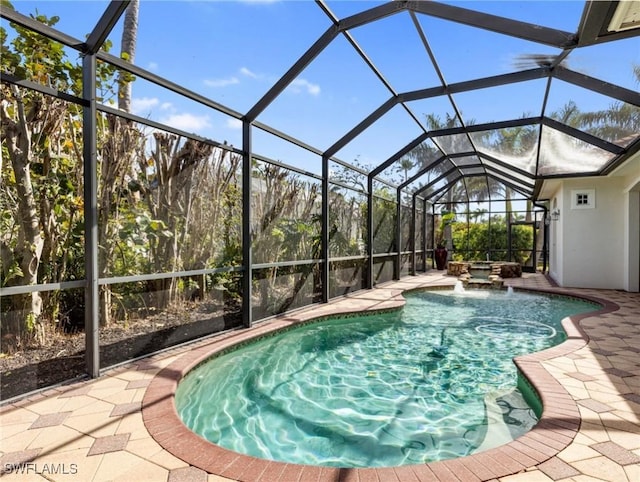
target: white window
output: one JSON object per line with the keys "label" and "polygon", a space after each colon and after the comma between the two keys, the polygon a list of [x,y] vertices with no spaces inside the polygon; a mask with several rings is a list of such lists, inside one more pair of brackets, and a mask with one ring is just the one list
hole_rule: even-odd
{"label": "white window", "polygon": [[586,189],[584,190],[575,190],[571,191],[571,209],[591,209],[595,208],[595,189]]}

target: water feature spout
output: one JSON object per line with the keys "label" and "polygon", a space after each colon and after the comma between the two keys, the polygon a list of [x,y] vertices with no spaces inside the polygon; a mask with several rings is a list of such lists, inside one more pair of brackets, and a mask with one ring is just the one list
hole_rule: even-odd
{"label": "water feature spout", "polygon": [[457,280],[455,284],[453,292],[455,293],[453,294],[463,294],[465,293],[465,289],[462,282],[463,281]]}
{"label": "water feature spout", "polygon": [[514,291],[512,287],[510,286],[508,286],[507,291],[507,297],[512,297],[514,293]]}

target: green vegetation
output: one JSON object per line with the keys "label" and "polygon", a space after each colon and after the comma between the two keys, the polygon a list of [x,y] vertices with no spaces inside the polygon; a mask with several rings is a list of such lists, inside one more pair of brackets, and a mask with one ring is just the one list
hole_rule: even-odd
{"label": "green vegetation", "polygon": [[494,216],[490,222],[478,222],[470,223],[467,230],[467,223],[453,223],[453,244],[456,250],[453,259],[457,261],[468,260],[485,260],[487,255],[487,247],[491,247],[491,260],[498,261],[514,261],[525,265],[529,258],[533,244],[533,227],[529,225],[520,225],[512,226],[511,235],[511,259],[507,258],[509,251],[506,220],[504,216]]}
{"label": "green vegetation", "polygon": [[[242,267],[242,223],[250,223],[253,264],[284,263],[288,266],[258,267],[252,306],[266,306],[265,313],[278,313],[296,305],[295,297],[317,300],[321,260],[321,189],[319,180],[266,162],[253,161],[251,219],[242,219],[242,156],[230,146],[197,140],[140,124],[111,113],[99,112],[95,120],[97,140],[98,277],[102,279],[165,273],[168,277],[100,284],[100,321],[102,328],[182,307],[193,300],[212,301],[211,292],[224,292],[223,302],[237,305],[241,297],[238,275],[227,272],[175,277],[172,273]],[[74,50],[12,23],[9,31],[0,27],[1,52],[0,63],[3,75],[38,84],[41,89],[30,89],[14,81],[2,81],[0,184],[0,286],[20,287],[85,280],[85,219],[83,139],[82,68]],[[436,199],[446,212],[436,215],[435,237],[460,257],[484,259],[488,245],[498,260],[507,255],[509,225],[512,256],[524,264],[535,233],[529,225],[511,226],[513,189],[481,174],[457,181]],[[48,335],[70,326],[82,329],[84,301],[80,288],[13,294],[0,298],[2,352],[49,343]],[[366,175],[346,168],[335,174],[336,185],[330,183],[329,246],[331,258],[366,255],[368,203],[364,191]],[[572,103],[550,117],[613,142],[640,131],[639,108],[618,103],[601,112],[582,112]],[[392,188],[374,188],[372,254],[396,252],[396,198]],[[127,112],[136,78],[106,63],[97,62],[97,102]],[[540,126],[529,125],[476,134],[479,142],[495,153],[524,156],[536,147]],[[428,168],[442,153],[426,141],[392,167],[400,182],[408,180],[411,170]],[[480,213],[468,223],[455,220],[459,203],[480,203],[494,199],[504,200],[506,215],[486,220]],[[445,152],[465,152],[463,136],[442,136],[438,141]],[[401,208],[402,252],[410,249],[410,209]],[[425,175],[425,183],[436,180],[456,166],[446,158]],[[428,116],[427,123],[431,130],[457,126],[457,118]],[[129,35],[129,47],[120,56],[127,61],[133,59],[135,36]],[[35,14],[34,20],[54,28],[59,19]],[[423,194],[430,197],[440,186],[435,185]],[[42,93],[52,90],[66,95],[53,96]],[[419,217],[430,225],[426,212]],[[422,240],[423,232],[418,228],[416,238]],[[110,51],[109,41],[101,49]]]}
{"label": "green vegetation", "polygon": [[[151,129],[111,114],[97,113],[99,278],[237,266],[241,264],[241,215],[240,156],[226,148]],[[2,153],[0,195],[1,282],[3,287],[21,286],[82,280],[85,276],[84,228],[82,106],[10,83],[2,83]],[[3,352],[46,342],[47,334],[69,326],[82,329],[84,299],[72,290],[54,290],[1,297]],[[12,25],[14,36],[2,28],[2,72],[81,97],[82,68],[60,44],[16,25]],[[100,321],[103,326],[126,322],[143,306],[146,314],[195,297],[224,282],[227,275],[213,274],[190,279],[170,278],[123,284],[114,293],[110,285],[100,285]],[[97,70],[99,101],[113,105],[119,85],[136,80],[132,76],[120,75],[115,68],[99,62]],[[59,19],[36,16],[35,20],[54,27]],[[238,283],[227,282],[232,297],[239,298]]]}

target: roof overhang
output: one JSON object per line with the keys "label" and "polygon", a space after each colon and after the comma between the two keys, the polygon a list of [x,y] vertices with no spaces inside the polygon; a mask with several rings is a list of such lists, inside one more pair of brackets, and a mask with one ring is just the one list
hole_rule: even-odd
{"label": "roof overhang", "polygon": [[592,0],[587,2],[579,28],[578,45],[581,46],[610,41],[635,35],[640,27],[640,0],[605,1]]}

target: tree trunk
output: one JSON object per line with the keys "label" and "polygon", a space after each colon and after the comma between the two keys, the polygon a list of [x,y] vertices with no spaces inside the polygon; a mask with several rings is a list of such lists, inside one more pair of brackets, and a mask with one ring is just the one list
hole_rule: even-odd
{"label": "tree trunk", "polygon": [[[139,0],[132,0],[127,8],[125,12],[123,31],[121,39],[121,56],[130,63],[134,63],[137,39],[139,8]],[[121,72],[119,77],[118,108],[126,112],[131,112],[131,107],[132,85],[126,74]]]}
{"label": "tree trunk", "polygon": [[[129,172],[135,180],[134,164],[132,160],[133,155],[137,152],[139,137],[134,134],[135,129],[131,127],[128,122],[114,116],[108,116],[109,130],[101,166],[98,202],[99,216],[98,237],[101,247],[99,255],[99,277],[108,277],[111,273],[110,264],[115,248],[115,244],[112,238],[116,234],[110,221],[111,216],[118,211],[118,205],[119,201],[117,191],[124,182],[124,173]],[[130,63],[134,62],[137,39],[139,8],[139,0],[132,0],[125,11],[123,31],[121,39],[121,57]],[[110,285],[102,285],[99,290],[99,317],[101,326],[109,326],[112,321],[112,294]],[[126,112],[131,112],[132,81],[125,72],[120,72],[118,80],[118,108]],[[124,134],[123,139],[115,134]]]}
{"label": "tree trunk", "polygon": [[[101,135],[104,140],[100,150],[100,157],[98,199],[99,278],[105,278],[113,275],[112,269],[113,259],[117,242],[122,193],[126,190],[127,182],[127,173],[132,170],[136,160],[144,151],[144,137],[134,125],[121,118],[111,115],[107,115],[103,124],[105,128]],[[99,290],[100,302],[100,325],[105,326],[110,325],[113,311],[111,289],[110,285],[102,285]]]}
{"label": "tree trunk", "polygon": [[[447,221],[444,227],[444,237],[446,241],[446,248],[449,252],[453,252],[453,236],[451,222]],[[452,212],[453,204],[453,190],[449,189],[447,193],[447,199],[446,208],[448,213]]]}
{"label": "tree trunk", "polygon": [[[29,116],[37,114],[35,106],[27,115],[23,99],[17,87],[13,86],[11,90],[15,100],[17,109],[17,120],[13,120],[3,107],[2,115],[4,138],[16,180],[18,222],[20,226],[18,241],[13,258],[18,260],[22,275],[16,278],[18,285],[35,285],[38,281],[37,275],[44,242],[40,232],[38,211],[31,178],[31,133],[29,129]],[[9,335],[15,336],[15,342],[19,344],[23,335],[32,334],[42,310],[42,298],[38,292],[13,296],[10,300],[15,313],[7,319],[5,327]]]}
{"label": "tree trunk", "polygon": [[512,223],[514,221],[513,216],[512,199],[511,201],[512,195],[512,191],[509,187],[505,187],[505,207],[506,211],[507,223],[508,224]]}

